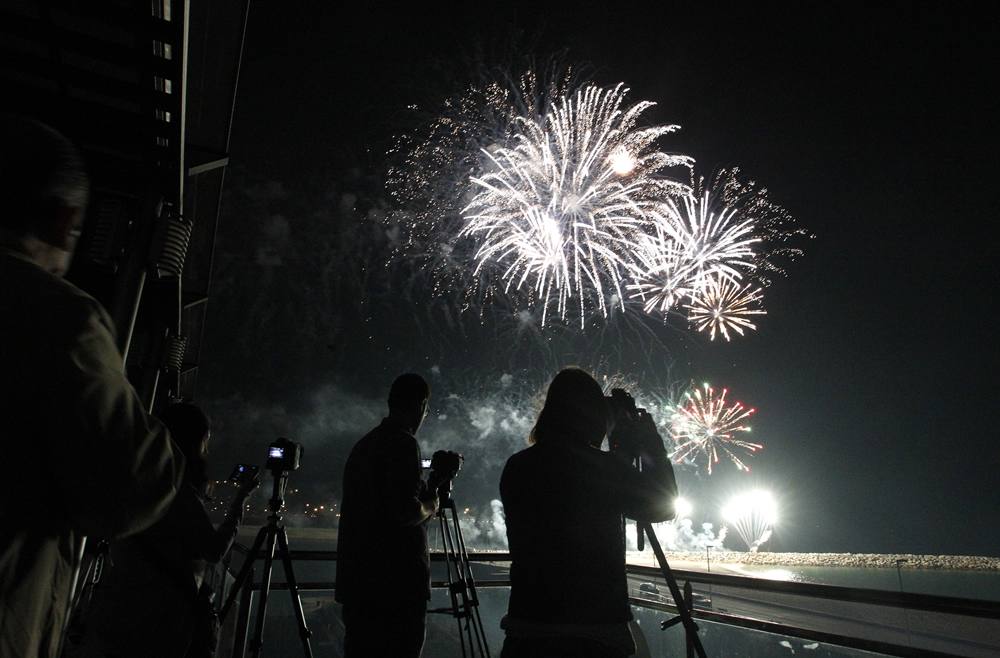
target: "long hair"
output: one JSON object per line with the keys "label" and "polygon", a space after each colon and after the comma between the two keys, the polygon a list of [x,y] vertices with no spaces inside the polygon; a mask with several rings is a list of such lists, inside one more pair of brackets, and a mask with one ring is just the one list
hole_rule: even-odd
{"label": "long hair", "polygon": [[594,446],[599,445],[607,431],[607,414],[605,398],[601,385],[588,373],[579,367],[569,367],[560,371],[554,378],[548,388],[544,405],[529,435],[529,444],[563,440]]}

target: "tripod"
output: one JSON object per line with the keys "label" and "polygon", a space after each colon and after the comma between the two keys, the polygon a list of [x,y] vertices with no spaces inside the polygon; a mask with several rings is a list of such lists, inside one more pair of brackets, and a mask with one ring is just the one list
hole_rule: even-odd
{"label": "tripod", "polygon": [[[220,612],[220,621],[224,620],[240,592],[252,585],[253,564],[264,547],[264,567],[261,583],[261,591],[254,634],[250,646],[250,657],[259,658],[262,649],[264,624],[271,585],[272,569],[276,548],[282,561],[303,648],[305,657],[312,658],[313,654],[309,640],[311,633],[307,628],[300,595],[291,560],[287,533],[282,521],[281,509],[284,503],[284,494],[289,472],[274,470],[272,474],[274,482],[272,496],[268,503],[270,511],[266,525],[261,527],[238,575],[227,599]],[[234,648],[234,655],[242,656],[242,646],[239,652]]]}
{"label": "tripod", "polygon": [[708,658],[698,635],[698,628],[692,617],[691,612],[683,596],[662,549],[650,523],[637,521],[639,548],[642,549],[643,535],[647,537],[671,594],[678,612],[677,616],[661,623],[661,631],[682,622],[684,627],[689,647],[693,647],[699,658]]}
{"label": "tripod", "polygon": [[450,613],[456,618],[463,657],[479,655],[485,658],[491,658],[479,609],[479,602],[468,556],[454,501],[449,495],[442,493],[437,517],[439,524],[441,540],[445,553],[448,589],[451,601],[450,607],[428,610],[433,613]]}

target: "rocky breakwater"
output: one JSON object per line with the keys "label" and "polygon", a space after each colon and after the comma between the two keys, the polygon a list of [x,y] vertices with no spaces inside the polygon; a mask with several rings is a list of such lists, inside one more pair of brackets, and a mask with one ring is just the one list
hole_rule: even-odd
{"label": "rocky breakwater", "polygon": [[[808,566],[874,568],[896,568],[897,564],[904,569],[988,570],[1000,571],[1000,558],[983,556],[848,553],[799,553],[712,551],[710,557],[712,563],[770,566]],[[706,562],[706,552],[679,551],[666,553],[669,561]]]}

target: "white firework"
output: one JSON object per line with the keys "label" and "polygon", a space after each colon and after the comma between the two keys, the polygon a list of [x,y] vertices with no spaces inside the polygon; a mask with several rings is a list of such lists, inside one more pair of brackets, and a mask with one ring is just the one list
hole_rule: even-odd
{"label": "white firework", "polygon": [[752,284],[741,285],[730,277],[711,278],[702,290],[692,298],[691,303],[686,306],[690,323],[698,331],[710,333],[710,339],[714,341],[717,333],[721,334],[727,342],[731,339],[728,331],[732,330],[742,336],[745,330],[756,330],[756,325],[749,319],[755,315],[763,315],[767,312],[754,306],[762,300],[761,288],[753,288]]}
{"label": "white firework", "polygon": [[482,150],[489,162],[484,174],[470,178],[475,195],[462,212],[465,223],[461,233],[478,241],[476,271],[494,267],[506,291],[527,289],[531,298],[543,304],[543,323],[552,304],[560,318],[565,318],[574,296],[582,324],[591,307],[607,315],[607,298],[613,296],[623,305],[622,287],[627,276],[634,272],[634,245],[654,228],[660,215],[669,211],[668,200],[687,188],[661,175],[667,167],[690,164],[687,157],[667,154],[656,149],[655,142],[677,126],[636,127],[639,118],[653,103],[645,101],[624,109],[627,89],[621,84],[609,90],[588,84],[570,97],[564,96],[540,118],[517,117],[516,130],[508,144]]}
{"label": "white firework", "polygon": [[[692,159],[662,151],[661,139],[679,128],[672,125],[641,125],[641,119],[654,102],[627,102],[628,89],[622,83],[610,88],[582,82],[567,69],[562,75],[555,66],[540,77],[531,71],[471,86],[446,101],[440,115],[422,131],[402,137],[390,153],[398,163],[389,173],[390,189],[407,210],[392,216],[395,258],[412,258],[420,273],[430,273],[434,295],[452,300],[460,313],[473,309],[482,321],[488,307],[499,317],[531,313],[542,330],[555,317],[578,316],[580,330],[599,315],[609,324],[619,318],[666,317],[682,309],[698,309],[727,289],[727,282],[744,282],[757,303],[770,275],[783,274],[780,261],[801,255],[790,239],[803,234],[785,210],[770,201],[764,188],[739,180],[737,169],[721,171],[708,182],[691,174]],[[697,310],[689,318],[695,327],[727,337],[757,328],[746,318],[764,311],[734,309],[718,322],[705,323]],[[683,183],[671,178],[669,169],[683,165]]]}
{"label": "white firework", "polygon": [[639,237],[635,252],[636,266],[633,283],[628,286],[632,298],[642,299],[645,312],[670,312],[683,298],[694,298],[724,278],[738,278],[754,269],[754,246],[761,240],[754,235],[755,223],[753,216],[745,216],[737,208],[720,205],[712,190],[707,189],[698,195],[690,194],[666,200],[652,232]]}

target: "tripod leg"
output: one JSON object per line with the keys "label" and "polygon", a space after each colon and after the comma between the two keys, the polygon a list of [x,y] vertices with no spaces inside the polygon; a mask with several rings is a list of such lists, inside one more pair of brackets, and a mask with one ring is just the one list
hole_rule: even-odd
{"label": "tripod leg", "polygon": [[254,633],[250,648],[250,657],[259,658],[261,649],[267,605],[270,589],[277,534],[277,528],[270,524],[265,527],[267,535],[264,568],[262,575],[260,600],[258,605],[257,616]]}
{"label": "tripod leg", "polygon": [[[469,622],[471,630],[475,632],[476,640],[481,655],[487,658],[491,658],[480,613],[478,596],[465,542],[463,533],[457,515],[457,511],[453,510],[454,526],[458,549],[458,553],[463,571],[464,590],[467,596],[466,604],[469,609]],[[472,647],[471,632],[469,642]]]}
{"label": "tripod leg", "polygon": [[241,591],[240,598],[240,603],[237,609],[237,617],[231,658],[244,658],[246,650],[249,629],[252,594],[253,569],[251,568],[249,572],[249,578],[245,582],[241,590],[234,589],[234,592]]}
{"label": "tripod leg", "polygon": [[461,611],[461,615],[465,620],[465,638],[468,642],[470,655],[475,655],[476,645],[473,636],[473,623],[472,608],[470,604],[468,588],[468,566],[464,558],[461,541],[462,537],[456,506],[451,506],[451,524],[450,528],[451,542],[449,559],[453,562],[456,574],[456,608]]}
{"label": "tripod leg", "polygon": [[[442,547],[445,553],[445,558],[449,596],[451,601],[452,613],[456,620],[459,639],[463,658],[467,657],[465,638],[463,634],[462,621],[458,596],[459,580],[461,575],[458,571],[455,561],[455,547],[451,529],[448,522],[447,511],[452,507],[442,506],[439,512],[439,517],[442,539]],[[472,650],[471,642],[468,650]]]}
{"label": "tripod leg", "polygon": [[260,528],[253,544],[248,553],[231,589],[228,597],[220,611],[220,622],[225,620],[228,613],[248,578],[252,579],[253,566],[267,535],[267,531],[266,526]]}
{"label": "tripod leg", "polygon": [[639,532],[645,533],[653,550],[672,596],[680,618],[686,632],[687,639],[691,641],[699,658],[707,658],[690,611],[686,605],[684,598],[679,588],[660,545],[653,531],[651,524],[644,522],[639,525]]}
{"label": "tripod leg", "polygon": [[310,640],[311,633],[308,629],[305,619],[300,595],[291,560],[286,528],[282,525],[278,530],[277,538],[280,555],[284,565],[285,574],[288,585],[303,647],[305,658],[313,658]]}

